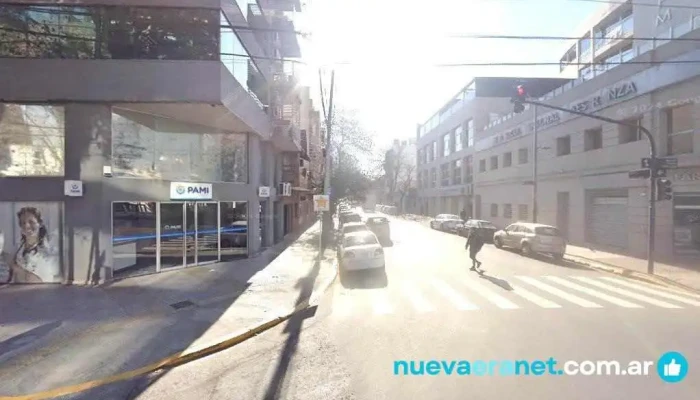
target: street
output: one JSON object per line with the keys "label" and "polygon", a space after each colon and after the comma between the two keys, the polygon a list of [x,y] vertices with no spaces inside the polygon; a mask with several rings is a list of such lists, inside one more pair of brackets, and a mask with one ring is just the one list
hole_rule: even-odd
{"label": "street", "polygon": [[[438,399],[563,399],[658,398],[695,399],[700,388],[700,379],[694,366],[700,359],[697,337],[700,296],[596,272],[570,262],[558,263],[524,257],[516,253],[486,245],[479,256],[486,273],[482,276],[470,271],[464,238],[430,229],[424,224],[391,217],[393,246],[386,248],[386,275],[367,273],[344,276],[331,287],[312,314],[304,315],[231,349],[179,367],[149,381],[137,399],[394,399],[415,398]],[[567,360],[581,361],[618,360],[625,368],[630,361],[654,361],[646,376],[483,376],[451,374],[395,375],[394,361],[511,360],[547,360],[552,356],[560,367]],[[691,370],[681,383],[663,383],[656,371],[656,361],[667,351],[681,352],[687,359]]]}

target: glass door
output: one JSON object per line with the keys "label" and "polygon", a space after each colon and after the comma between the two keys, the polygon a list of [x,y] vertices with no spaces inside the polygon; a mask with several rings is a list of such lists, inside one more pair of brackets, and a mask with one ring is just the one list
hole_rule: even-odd
{"label": "glass door", "polygon": [[196,264],[196,233],[197,229],[196,210],[197,202],[185,202],[185,222],[186,232],[185,239],[186,237],[185,250],[185,266],[191,266]]}
{"label": "glass door", "polygon": [[160,220],[159,225],[160,229],[159,244],[159,260],[160,270],[184,266],[185,238],[185,217],[184,204],[180,202],[176,203],[163,202],[159,204],[159,214]]}
{"label": "glass door", "polygon": [[196,234],[197,264],[218,261],[219,257],[219,228],[218,203],[214,202],[198,202],[196,205]]}

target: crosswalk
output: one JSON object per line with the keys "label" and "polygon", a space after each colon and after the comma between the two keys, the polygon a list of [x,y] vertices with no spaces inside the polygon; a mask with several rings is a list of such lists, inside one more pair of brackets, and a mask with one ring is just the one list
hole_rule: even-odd
{"label": "crosswalk", "polygon": [[377,316],[408,313],[424,314],[449,309],[462,311],[503,310],[515,312],[539,308],[552,310],[570,308],[598,309],[607,308],[638,309],[652,308],[673,309],[700,308],[700,295],[670,288],[662,288],[649,284],[612,277],[558,276],[510,276],[505,286],[469,276],[446,280],[435,277],[430,279],[394,281],[384,288],[350,290],[338,285],[332,300],[332,315],[340,318],[371,315]]}

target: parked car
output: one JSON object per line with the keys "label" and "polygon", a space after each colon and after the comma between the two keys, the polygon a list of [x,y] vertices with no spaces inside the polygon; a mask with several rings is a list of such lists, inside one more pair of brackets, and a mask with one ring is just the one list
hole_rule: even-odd
{"label": "parked car", "polygon": [[471,219],[462,224],[457,224],[457,233],[461,236],[468,238],[472,232],[478,231],[486,241],[488,243],[493,243],[494,234],[498,231],[498,228],[489,221],[481,220],[477,220]]}
{"label": "parked car", "polygon": [[434,229],[446,231],[456,231],[456,226],[459,224],[463,224],[464,222],[459,216],[451,214],[438,214],[434,219],[430,221],[430,228]]}
{"label": "parked car", "polygon": [[355,212],[344,212],[339,215],[339,223],[340,227],[341,227],[347,223],[352,222],[362,222],[362,220],[361,215]]}
{"label": "parked car", "polygon": [[343,237],[339,251],[340,261],[340,267],[342,271],[374,269],[379,269],[383,270],[385,267],[385,260],[383,248],[375,234],[371,232],[352,232]]}
{"label": "parked car", "polygon": [[503,230],[497,231],[494,235],[494,245],[498,248],[507,247],[520,250],[523,255],[528,256],[536,254],[548,254],[559,260],[563,259],[566,249],[566,241],[560,231],[555,227],[543,224],[518,222],[510,225]]}
{"label": "parked car", "polygon": [[391,242],[390,226],[389,221],[386,217],[379,215],[371,215],[366,217],[365,223],[368,228],[375,234],[381,243],[386,243]]}

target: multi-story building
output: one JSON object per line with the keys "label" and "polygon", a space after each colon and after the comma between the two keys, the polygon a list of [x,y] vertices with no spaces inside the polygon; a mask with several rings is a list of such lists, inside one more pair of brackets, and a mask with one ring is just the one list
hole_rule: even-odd
{"label": "multi-story building", "polygon": [[297,0],[154,0],[54,2],[27,0],[19,2],[0,2],[0,238],[0,281],[7,280],[13,270],[14,281],[67,282],[99,282],[119,277],[247,257],[280,240],[286,232],[282,203],[293,197],[278,192],[284,156],[302,153],[300,123],[284,114],[286,101],[296,86],[294,75],[280,59],[299,56],[299,45],[286,12],[301,10]]}
{"label": "multi-story building", "polygon": [[[533,182],[537,186],[536,221],[558,226],[572,244],[593,246],[644,257],[647,249],[648,211],[648,180],[629,178],[628,171],[641,168],[641,158],[649,156],[649,143],[639,130],[567,113],[531,107],[521,114],[511,114],[506,99],[501,99],[499,105],[482,114],[482,121],[492,120],[485,124],[476,124],[474,161],[474,215],[503,226],[515,220],[533,220]],[[578,78],[546,95],[540,100],[550,104],[628,121],[648,128],[654,135],[659,155],[677,158],[679,167],[666,171],[674,189],[674,200],[657,202],[656,233],[657,253],[662,260],[700,256],[700,105],[700,71],[694,63],[686,61],[700,59],[700,44],[696,41],[673,40],[700,37],[700,15],[687,9],[638,5],[626,4],[608,4],[577,34],[582,38],[574,43],[562,59],[562,73],[570,74],[572,68],[578,69]],[[675,1],[674,6],[695,6],[695,1]],[[532,135],[536,113],[537,135]]]}

